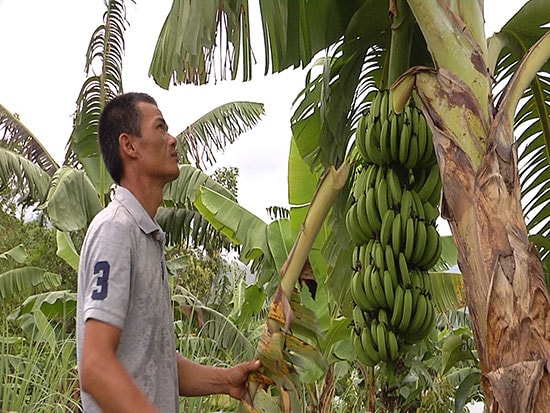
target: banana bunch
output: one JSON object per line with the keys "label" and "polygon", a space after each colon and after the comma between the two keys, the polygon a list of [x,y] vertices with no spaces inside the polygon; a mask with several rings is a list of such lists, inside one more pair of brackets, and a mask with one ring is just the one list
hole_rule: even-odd
{"label": "banana bunch", "polygon": [[426,168],[436,163],[435,155],[431,132],[420,110],[411,106],[406,106],[403,113],[399,115],[395,114],[391,107],[389,92],[383,91],[376,94],[368,115],[364,116],[359,120],[356,133],[356,144],[361,157],[369,164],[383,165],[396,161],[408,169],[416,167]]}
{"label": "banana bunch", "polygon": [[424,117],[418,109],[409,105],[398,115],[391,109],[389,92],[381,91],[376,94],[368,114],[359,120],[356,135],[356,143],[362,162],[357,169],[351,193],[353,199],[346,215],[345,223],[355,247],[353,255],[354,271],[351,282],[351,296],[354,303],[352,340],[359,360],[369,366],[397,360],[401,347],[423,339],[432,330],[436,314],[429,295],[427,271],[435,265],[441,254],[441,241],[435,225],[439,214],[438,208],[442,186],[431,134]]}

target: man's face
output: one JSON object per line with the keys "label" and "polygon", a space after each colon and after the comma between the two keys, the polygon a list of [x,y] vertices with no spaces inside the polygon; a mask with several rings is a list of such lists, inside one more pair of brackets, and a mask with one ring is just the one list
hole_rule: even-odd
{"label": "man's face", "polygon": [[137,104],[142,113],[141,126],[141,138],[134,138],[134,144],[138,150],[141,165],[140,172],[148,176],[152,179],[158,179],[165,184],[177,178],[179,174],[178,157],[176,149],[176,139],[168,133],[168,127],[158,107],[149,103],[141,102]]}

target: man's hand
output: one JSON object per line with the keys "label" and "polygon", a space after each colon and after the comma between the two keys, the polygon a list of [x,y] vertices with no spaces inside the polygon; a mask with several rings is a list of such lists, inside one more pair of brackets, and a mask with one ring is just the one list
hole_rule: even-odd
{"label": "man's hand", "polygon": [[229,368],[201,365],[186,358],[179,355],[177,356],[178,364],[179,390],[181,396],[199,396],[215,394],[227,394],[236,399],[250,401],[247,385],[249,374],[257,370],[260,366],[259,360],[254,361],[244,362]]}
{"label": "man's hand", "polygon": [[254,361],[244,362],[227,369],[228,390],[228,394],[232,397],[239,400],[245,400],[249,403],[251,402],[249,392],[248,393],[247,381],[250,374],[258,370],[260,363],[259,359]]}

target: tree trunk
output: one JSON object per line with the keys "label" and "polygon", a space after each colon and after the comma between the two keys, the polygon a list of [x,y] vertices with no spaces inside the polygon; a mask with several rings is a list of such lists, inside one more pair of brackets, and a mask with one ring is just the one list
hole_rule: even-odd
{"label": "tree trunk", "polygon": [[[520,189],[515,148],[502,142],[511,142],[511,120],[498,118],[485,125],[477,112],[480,108],[471,97],[468,86],[441,68],[436,75],[421,74],[417,76],[421,99],[432,129],[443,182],[442,214],[449,222],[458,251],[458,262],[464,277],[465,290],[483,376],[482,381],[487,407],[491,412],[546,412],[550,403],[550,376],[547,362],[550,358],[549,327],[549,299],[543,276],[542,266],[537,251],[529,241],[520,201]],[[467,137],[473,137],[472,142],[483,142],[472,152],[479,151],[479,163],[472,161],[472,153],[467,153],[459,142]],[[450,129],[446,118],[450,113],[457,117],[450,123],[461,124],[460,130]]]}

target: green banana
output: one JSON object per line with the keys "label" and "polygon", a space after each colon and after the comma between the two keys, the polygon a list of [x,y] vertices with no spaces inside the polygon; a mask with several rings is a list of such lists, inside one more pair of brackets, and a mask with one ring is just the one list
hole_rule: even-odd
{"label": "green banana", "polygon": [[373,237],[367,241],[367,243],[362,245],[360,259],[363,264],[363,268],[364,267],[371,263],[372,259],[371,255],[376,241]]}
{"label": "green banana", "polygon": [[365,327],[367,323],[362,309],[358,306],[357,305],[353,307],[352,312],[352,318],[354,322],[355,327],[359,329],[361,329]]}
{"label": "green banana", "polygon": [[399,356],[399,348],[397,338],[394,332],[390,330],[387,330],[387,341],[388,355],[389,361],[393,361],[392,362],[397,360]]}
{"label": "green banana", "polygon": [[383,217],[386,212],[389,208],[388,197],[388,188],[387,181],[384,176],[377,185],[376,190],[376,202],[380,217]]}
{"label": "green banana", "polygon": [[436,157],[433,139],[433,136],[430,129],[428,128],[427,140],[426,149],[421,159],[419,159],[418,165],[424,167],[428,167],[432,165],[436,162]]}
{"label": "green banana", "polygon": [[376,340],[378,344],[378,350],[380,357],[381,360],[387,362],[388,360],[387,339],[387,333],[386,326],[382,323],[378,323],[377,328],[377,338]]}
{"label": "green banana", "polygon": [[425,320],[419,330],[418,333],[420,335],[420,339],[426,337],[433,328],[436,314],[435,313],[435,309],[433,305],[429,299],[428,301],[427,314],[425,318]]}
{"label": "green banana", "polygon": [[[417,266],[422,269],[429,269],[432,268],[427,266],[431,264],[434,259],[439,248],[440,240],[439,234],[436,229],[434,225],[430,225],[426,227],[427,234],[426,237],[426,245],[422,256],[417,263]],[[433,262],[432,266],[435,264]]]}
{"label": "green banana", "polygon": [[365,149],[367,157],[370,159],[370,162],[379,165],[385,164],[380,148],[378,146],[379,142],[380,126],[380,122],[374,122],[371,127],[367,131],[366,136]]}
{"label": "green banana", "polygon": [[421,220],[417,220],[416,223],[415,229],[414,244],[413,249],[410,260],[410,264],[418,264],[420,259],[423,255],[426,245],[427,237],[427,231],[425,223]]}
{"label": "green banana", "polygon": [[427,201],[423,203],[423,208],[425,215],[425,219],[427,223],[433,225],[436,221],[439,216],[439,209],[430,203],[430,202]]}
{"label": "green banana", "polygon": [[407,330],[408,331],[413,334],[418,332],[422,324],[425,320],[427,314],[428,308],[428,302],[426,298],[423,294],[419,294],[416,305],[414,309],[412,318]]}
{"label": "green banana", "polygon": [[418,196],[419,196],[423,203],[424,202],[428,201],[436,188],[439,180],[440,180],[440,176],[439,167],[436,162],[431,168],[425,181],[421,187],[417,189]]}
{"label": "green banana", "polygon": [[416,136],[416,133],[412,133],[409,142],[409,148],[407,157],[403,163],[404,167],[408,169],[412,168],[417,164],[419,155],[418,140]]}
{"label": "green banana", "polygon": [[387,117],[389,110],[388,112],[389,104],[389,92],[387,91],[379,91],[381,92],[378,92],[382,94],[381,103],[380,101],[379,115],[381,119],[383,119]]}
{"label": "green banana", "polygon": [[404,190],[402,196],[401,200],[400,211],[402,222],[402,229],[405,229],[406,220],[412,215],[412,210],[414,202],[412,191],[408,190]]}
{"label": "green banana", "polygon": [[389,198],[391,199],[390,204],[392,207],[396,208],[401,202],[403,192],[402,190],[400,181],[398,176],[394,169],[388,168],[386,176],[387,186],[388,186]]}
{"label": "green banana", "polygon": [[[362,343],[361,337],[356,332],[352,332],[352,343],[356,353],[358,360],[363,364],[370,367],[374,367],[379,361],[379,356],[378,360],[374,360],[365,349]],[[367,329],[363,329],[360,333],[358,333],[362,335],[362,331]]]}
{"label": "green banana", "polygon": [[423,274],[419,269],[415,268],[413,268],[410,272],[411,281],[411,285],[413,289],[417,289],[419,292],[424,291],[424,279]]}
{"label": "green banana", "polygon": [[377,339],[376,341],[377,331],[378,322],[377,319],[373,319],[371,322],[370,327],[370,335],[372,339],[372,343],[374,348],[377,352],[379,351]]}
{"label": "green banana", "polygon": [[400,128],[399,121],[400,115],[394,115],[390,116],[389,120],[390,124],[390,139],[389,137],[390,145],[390,156],[392,161],[398,161],[399,157],[399,148]]}
{"label": "green banana", "polygon": [[352,277],[351,284],[351,293],[353,301],[355,302],[357,306],[366,311],[372,310],[376,308],[372,304],[372,303],[367,296],[363,285],[363,281],[364,277],[362,270],[354,273]]}
{"label": "green banana", "polygon": [[413,218],[409,217],[407,220],[405,230],[405,243],[404,254],[407,261],[409,263],[412,253],[414,244],[415,236],[415,227]]}
{"label": "green banana", "polygon": [[355,181],[353,182],[352,193],[353,196],[356,201],[360,196],[366,192],[366,185],[367,171],[369,171],[365,168],[360,169],[362,170],[357,171],[355,177]]}
{"label": "green banana", "polygon": [[358,200],[356,204],[355,213],[356,214],[355,218],[350,221],[357,224],[360,230],[363,235],[361,241],[366,241],[369,239],[375,238],[376,234],[370,225],[367,217],[368,211],[367,213],[366,200],[366,195],[361,195]]}
{"label": "green banana", "polygon": [[409,145],[411,138],[411,128],[409,123],[405,122],[401,128],[399,146],[399,151],[398,155],[399,161],[403,166],[407,162],[409,151]]}
{"label": "green banana", "polygon": [[345,222],[348,233],[353,241],[358,244],[362,243],[365,239],[365,234],[361,230],[358,224],[357,219],[357,215],[356,210],[358,205],[353,203],[346,213]]}
{"label": "green banana", "polygon": [[394,256],[397,257],[401,251],[402,239],[402,233],[401,222],[402,224],[401,214],[398,212],[395,216],[392,225],[392,248]]}
{"label": "green banana", "polygon": [[418,195],[416,191],[412,190],[414,191],[410,191],[413,201],[413,208],[414,214],[418,219],[423,220],[425,219],[425,213],[423,205],[423,203]]}
{"label": "green banana", "polygon": [[418,126],[414,128],[417,130],[418,139],[418,143],[419,161],[424,157],[428,144],[428,127],[427,122],[423,114],[420,112],[418,119]]}
{"label": "green banana", "polygon": [[375,310],[381,307],[380,306],[377,300],[374,292],[373,292],[371,279],[373,275],[373,273],[376,269],[372,264],[368,264],[363,274],[363,279],[362,281],[366,299],[371,310]]}
{"label": "green banana", "polygon": [[381,269],[374,268],[370,276],[372,291],[377,302],[380,307],[385,308],[390,308],[386,300],[383,287],[381,276]]}
{"label": "green banana", "polygon": [[377,317],[379,323],[384,323],[385,325],[389,325],[389,319],[388,314],[386,310],[381,308],[378,312]]}
{"label": "green banana", "polygon": [[400,252],[398,258],[398,265],[402,283],[404,287],[405,288],[409,288],[410,284],[411,286],[411,282],[410,273],[408,267],[408,263],[403,252]]}
{"label": "green banana", "polygon": [[380,152],[384,163],[389,163],[391,160],[390,146],[389,139],[389,129],[390,125],[387,117],[381,119],[381,125],[379,138],[379,142]]}
{"label": "green banana", "polygon": [[367,173],[366,174],[365,190],[365,194],[368,189],[375,186],[376,178],[376,177],[378,173],[379,166],[375,164],[369,164],[366,169]]}
{"label": "green banana", "polygon": [[386,266],[385,265],[385,251],[384,247],[379,243],[381,242],[375,242],[372,253],[373,260],[376,267],[381,270],[384,270]]}
{"label": "green banana", "polygon": [[376,205],[376,195],[375,188],[370,187],[367,191],[366,198],[366,204],[367,218],[371,228],[376,233],[380,231],[381,221],[381,217],[380,217],[378,209]]}
{"label": "green banana", "polygon": [[379,237],[381,246],[385,248],[385,247],[389,245],[391,240],[392,234],[392,228],[395,214],[392,209],[387,209],[385,213],[382,218],[380,233]]}
{"label": "green banana", "polygon": [[413,308],[412,307],[412,294],[411,290],[407,288],[404,292],[403,307],[402,317],[397,327],[399,331],[403,332],[407,331],[411,320]]}
{"label": "green banana", "polygon": [[402,318],[404,305],[404,296],[405,290],[399,284],[395,287],[394,298],[394,305],[392,311],[392,315],[390,321],[391,326],[396,327],[398,326]]}
{"label": "green banana", "polygon": [[376,362],[375,364],[380,363],[380,355],[376,347],[376,343],[371,334],[371,329],[366,328],[361,331],[361,341],[362,347],[370,359]]}
{"label": "green banana", "polygon": [[384,250],[385,256],[385,265],[391,276],[393,289],[398,283],[398,279],[397,266],[395,261],[396,259],[391,245],[386,245]]}
{"label": "green banana", "polygon": [[365,146],[366,125],[366,121],[367,117],[362,115],[359,119],[356,130],[356,137],[355,142],[359,153],[365,161],[367,157]]}
{"label": "green banana", "polygon": [[380,91],[375,94],[375,95],[372,101],[372,103],[370,109],[370,114],[371,118],[375,119],[379,117],[380,115],[380,106],[382,97],[382,93]]}
{"label": "green banana", "polygon": [[[436,249],[432,256],[428,261],[424,262],[424,261],[419,264],[419,267],[426,270],[429,270],[435,266],[435,265],[438,261],[440,257],[442,249],[442,243],[440,238],[438,234],[436,245]],[[431,226],[427,228],[433,227],[434,226]],[[437,232],[435,229],[434,227],[435,233],[436,232]]]}
{"label": "green banana", "polygon": [[416,107],[411,107],[410,112],[410,113],[412,128],[414,130],[418,129],[420,112],[418,108]]}
{"label": "green banana", "polygon": [[395,298],[394,293],[394,289],[392,280],[392,276],[390,274],[388,270],[384,270],[383,275],[383,287],[385,298],[385,300],[387,304],[390,309],[394,307],[394,302]]}

